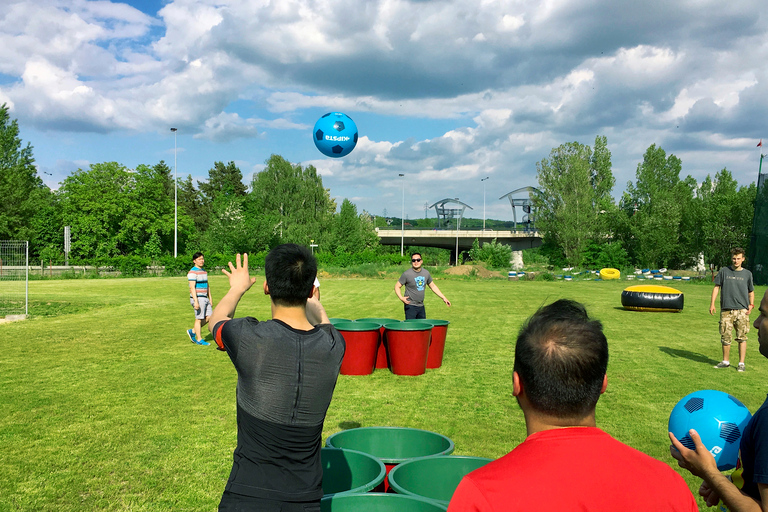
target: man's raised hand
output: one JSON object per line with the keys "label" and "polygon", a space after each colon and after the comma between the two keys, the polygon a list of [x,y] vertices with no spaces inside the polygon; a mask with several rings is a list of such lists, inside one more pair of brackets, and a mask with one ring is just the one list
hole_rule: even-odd
{"label": "man's raised hand", "polygon": [[235,290],[241,293],[245,293],[257,280],[255,277],[251,278],[248,271],[248,256],[246,252],[242,256],[242,263],[241,260],[241,256],[238,252],[236,255],[236,265],[233,265],[231,261],[229,263],[229,273],[226,269],[222,269],[223,273],[228,276],[231,289]]}

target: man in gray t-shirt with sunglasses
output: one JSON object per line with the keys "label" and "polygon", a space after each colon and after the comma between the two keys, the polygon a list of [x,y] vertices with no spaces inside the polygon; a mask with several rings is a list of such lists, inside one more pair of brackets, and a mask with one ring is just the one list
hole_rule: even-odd
{"label": "man in gray t-shirt with sunglasses", "polygon": [[[404,304],[405,319],[426,319],[424,303],[425,290],[427,286],[438,296],[442,299],[447,306],[451,306],[451,302],[443,295],[435,283],[434,283],[430,274],[427,270],[422,268],[422,258],[420,253],[413,253],[411,256],[412,267],[404,272],[399,279],[394,288],[395,292],[398,297]],[[401,288],[405,285],[405,296],[401,292]]]}

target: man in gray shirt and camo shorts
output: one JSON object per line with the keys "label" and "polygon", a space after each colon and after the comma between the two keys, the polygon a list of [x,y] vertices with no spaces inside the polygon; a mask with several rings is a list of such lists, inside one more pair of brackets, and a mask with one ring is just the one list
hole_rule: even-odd
{"label": "man in gray shirt and camo shorts", "polygon": [[715,303],[718,293],[722,289],[720,304],[721,308],[720,319],[720,331],[723,354],[723,360],[714,367],[717,368],[730,368],[729,356],[734,330],[739,349],[739,362],[737,368],[739,372],[745,372],[746,343],[749,330],[749,316],[754,306],[754,288],[752,275],[749,270],[741,268],[746,256],[743,248],[734,248],[731,252],[732,266],[721,268],[714,281],[715,285],[711,297],[710,312],[713,316],[716,310]]}

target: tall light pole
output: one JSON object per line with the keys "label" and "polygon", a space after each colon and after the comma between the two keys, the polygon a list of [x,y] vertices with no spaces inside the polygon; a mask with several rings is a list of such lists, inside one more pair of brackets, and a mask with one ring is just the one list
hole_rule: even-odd
{"label": "tall light pole", "polygon": [[490,177],[486,177],[480,180],[483,182],[484,199],[483,214],[484,215],[483,220],[483,231],[485,231],[486,227],[486,187],[484,182],[488,180],[489,178]]}
{"label": "tall light pole", "polygon": [[[403,178],[402,183],[402,202],[401,225],[401,258],[404,254],[404,187],[405,181]],[[400,173],[398,177],[404,178],[404,174]]]}
{"label": "tall light pole", "polygon": [[169,129],[174,133],[174,258],[178,257],[177,256],[177,245],[178,231],[177,212],[178,208],[177,189],[177,132],[177,128],[173,127]]}

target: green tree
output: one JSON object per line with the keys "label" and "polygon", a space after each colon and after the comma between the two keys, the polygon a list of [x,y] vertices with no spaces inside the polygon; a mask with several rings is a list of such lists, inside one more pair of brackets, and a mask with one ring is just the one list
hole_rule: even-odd
{"label": "green tree", "polygon": [[372,248],[378,245],[378,238],[376,237],[371,216],[366,212],[358,215],[356,206],[348,199],[344,199],[340,208],[339,213],[334,216],[332,225],[331,242],[332,252],[336,254],[344,252],[351,253],[363,252],[363,250]]}
{"label": "green tree", "polygon": [[63,254],[64,250],[64,225],[62,222],[62,210],[59,196],[51,191],[47,187],[42,190],[44,198],[35,212],[30,223],[34,234],[30,242],[30,247],[35,249],[30,251],[34,256],[41,255],[44,251],[47,254]]}
{"label": "green tree", "polygon": [[34,162],[32,145],[22,146],[17,121],[10,118],[6,104],[0,105],[0,198],[0,239],[32,240],[31,252],[36,255],[41,247],[35,245],[37,235],[33,218],[40,209],[45,207],[47,201],[51,199],[51,193],[39,177]]}
{"label": "green tree", "polygon": [[652,267],[662,267],[677,266],[684,259],[690,259],[681,254],[680,231],[684,207],[691,200],[691,188],[688,182],[681,182],[680,177],[682,166],[681,160],[673,154],[668,156],[662,148],[653,144],[645,152],[643,160],[637,167],[635,184],[628,183],[626,192],[622,200],[622,208],[625,212],[632,211],[632,217],[628,219],[627,240],[631,254],[638,265]]}
{"label": "green tree", "polygon": [[[129,185],[124,191],[126,198],[126,204],[129,208],[121,222],[118,240],[125,253],[137,255],[156,257],[163,253],[172,253],[174,240],[174,212],[173,181],[170,176],[170,169],[161,162],[154,166],[139,165],[129,178]],[[180,245],[186,240],[192,229],[193,221],[182,212],[178,217],[178,229]]]}
{"label": "green tree", "polygon": [[198,187],[204,198],[204,202],[210,204],[214,202],[217,198],[226,197],[244,197],[248,191],[242,180],[242,173],[235,163],[231,161],[226,165],[222,162],[215,162],[214,167],[208,170],[209,177],[207,181],[203,182],[198,182]]}
{"label": "green tree", "polygon": [[534,197],[534,204],[537,209],[537,224],[543,235],[561,249],[568,264],[575,267],[581,264],[585,251],[591,240],[608,241],[609,223],[601,215],[613,211],[613,202],[610,194],[615,181],[612,174],[610,152],[607,147],[607,139],[603,136],[597,136],[595,142],[595,149],[577,142],[567,143],[551,150],[549,159],[544,159],[537,163],[537,178],[541,195]]}
{"label": "green tree", "polygon": [[705,257],[705,261],[714,263],[718,266],[725,266],[730,264],[730,248],[741,247],[748,251],[754,212],[754,202],[757,190],[754,183],[740,187],[729,171],[725,167],[715,175],[714,180],[706,179],[702,184],[702,209],[704,213],[702,227],[704,241],[703,250]]}
{"label": "green tree", "polygon": [[125,167],[115,162],[92,164],[88,170],[78,169],[63,181],[59,190],[61,196],[63,223],[70,226],[72,234],[71,247],[73,256],[81,258],[108,257],[123,254],[125,248],[120,246],[120,226],[129,209],[125,192],[130,188],[131,176]]}
{"label": "green tree", "polygon": [[[79,258],[108,257],[120,255],[150,256],[157,257],[158,250],[167,253],[172,252],[174,232],[174,202],[167,189],[168,175],[161,166],[150,167],[140,164],[134,172],[115,162],[92,164],[88,170],[78,169],[64,180],[59,190],[63,224],[72,226],[72,255]],[[193,228],[193,220],[182,212],[178,217],[179,237],[181,242],[189,236]]]}
{"label": "green tree", "polygon": [[328,227],[336,208],[335,202],[331,198],[328,189],[324,188],[321,176],[313,166],[302,167],[298,164],[294,165],[278,155],[272,155],[266,162],[266,168],[254,176],[249,197],[249,207],[251,212],[261,212],[264,227],[282,243],[289,242],[308,245],[312,239],[319,243],[326,243],[329,239]]}
{"label": "green tree", "polygon": [[210,222],[211,214],[210,208],[207,208],[203,201],[202,193],[195,187],[191,174],[185,179],[179,180],[178,197],[178,208],[193,220],[196,235],[202,235],[208,228]]}

